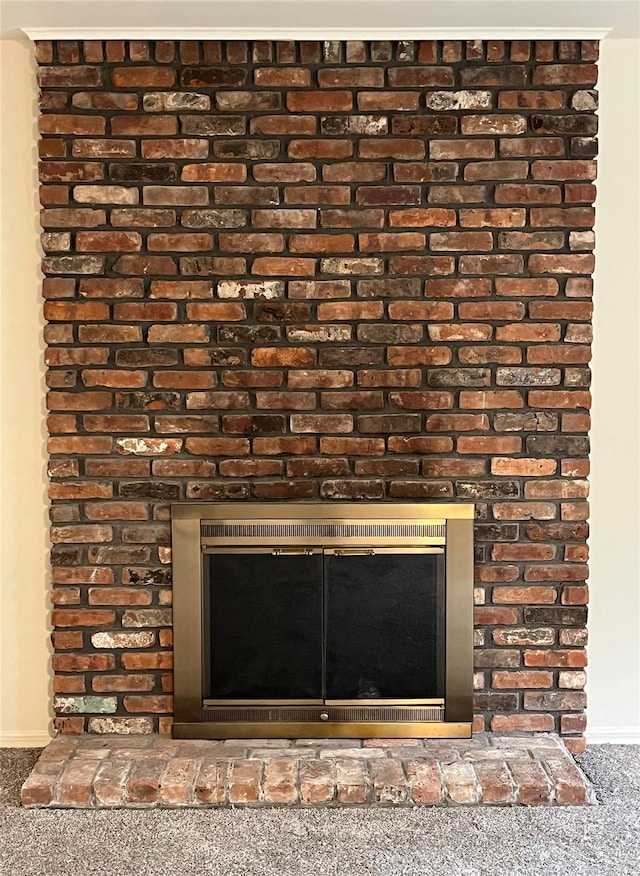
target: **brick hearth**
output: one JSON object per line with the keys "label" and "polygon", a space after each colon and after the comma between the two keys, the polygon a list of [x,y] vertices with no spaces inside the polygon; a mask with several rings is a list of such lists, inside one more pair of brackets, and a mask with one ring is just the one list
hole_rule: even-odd
{"label": "brick hearth", "polygon": [[153,735],[57,737],[44,751],[22,790],[22,804],[31,807],[101,808],[105,807],[302,806],[378,805],[383,806],[440,805],[577,805],[596,802],[591,787],[558,736],[502,737],[482,733],[472,740],[377,739],[373,740],[289,740],[241,739],[221,741],[175,740]]}

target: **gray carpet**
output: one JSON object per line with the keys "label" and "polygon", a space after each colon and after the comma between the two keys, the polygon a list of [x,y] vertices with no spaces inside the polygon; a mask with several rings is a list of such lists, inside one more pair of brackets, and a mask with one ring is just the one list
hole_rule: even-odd
{"label": "gray carpet", "polygon": [[35,759],[34,752],[0,751],[0,786],[4,803],[0,808],[0,873],[15,876],[273,876],[481,876],[638,876],[640,863],[640,746],[595,746],[578,761],[595,784],[600,806],[537,809],[476,807],[464,808],[293,810],[280,809],[207,811],[131,810],[108,811],[26,810],[18,808],[16,791]]}

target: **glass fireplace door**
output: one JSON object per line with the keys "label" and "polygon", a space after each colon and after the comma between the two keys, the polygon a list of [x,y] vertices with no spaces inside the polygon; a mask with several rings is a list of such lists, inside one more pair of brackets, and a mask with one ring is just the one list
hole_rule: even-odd
{"label": "glass fireplace door", "polygon": [[205,695],[213,699],[238,700],[307,699],[323,700],[323,613],[322,554],[320,549],[303,553],[243,550],[205,554],[206,576],[204,615],[210,621],[205,636],[204,681]]}
{"label": "glass fireplace door", "polygon": [[204,619],[204,695],[206,700],[242,703],[274,700],[329,702],[333,701],[418,700],[444,698],[444,552],[439,548],[324,549],[317,547],[305,551],[281,549],[218,549],[205,555]]}
{"label": "glass fireplace door", "polygon": [[376,549],[369,552],[352,552],[337,550],[327,550],[324,558],[326,662],[325,692],[327,700],[355,700],[440,698],[444,696],[444,554],[417,550]]}

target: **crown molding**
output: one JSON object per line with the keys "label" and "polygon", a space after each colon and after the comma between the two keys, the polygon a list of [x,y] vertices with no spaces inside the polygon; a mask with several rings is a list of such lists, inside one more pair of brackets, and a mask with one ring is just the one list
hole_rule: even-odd
{"label": "crown molding", "polygon": [[392,29],[385,27],[293,27],[288,29],[267,27],[233,27],[213,28],[183,27],[179,28],[129,27],[69,28],[65,27],[41,28],[20,28],[32,41],[49,40],[200,40],[308,40],[313,41],[336,40],[418,40],[422,39],[437,40],[491,39],[514,40],[602,40],[611,32],[611,28],[544,28],[483,27],[415,28],[403,26]]}

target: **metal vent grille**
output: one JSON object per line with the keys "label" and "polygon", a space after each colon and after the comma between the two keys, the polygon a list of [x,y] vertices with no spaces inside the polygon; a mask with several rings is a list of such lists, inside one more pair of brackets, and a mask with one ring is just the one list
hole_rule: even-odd
{"label": "metal vent grille", "polygon": [[209,722],[321,722],[320,713],[328,714],[328,722],[411,722],[440,721],[444,720],[444,706],[432,706],[402,707],[288,707],[237,708],[225,707],[202,709],[202,720]]}
{"label": "metal vent grille", "polygon": [[446,526],[441,523],[428,524],[412,523],[371,523],[353,524],[328,522],[322,523],[205,523],[201,524],[201,537],[221,539],[272,538],[276,539],[291,538],[411,538],[445,538]]}

